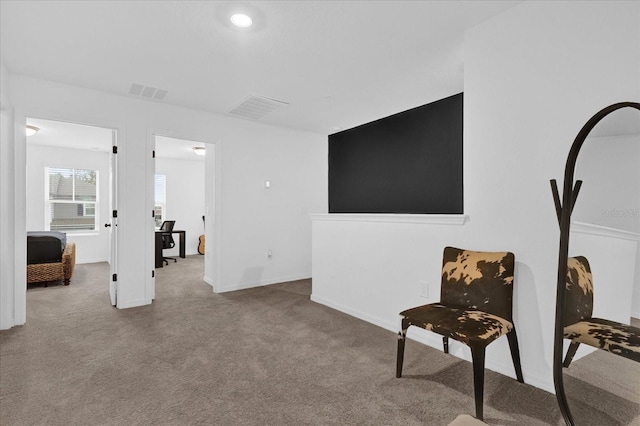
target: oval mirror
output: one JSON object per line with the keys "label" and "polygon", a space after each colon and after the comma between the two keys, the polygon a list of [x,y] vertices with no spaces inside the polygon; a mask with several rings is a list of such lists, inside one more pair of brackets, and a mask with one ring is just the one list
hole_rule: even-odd
{"label": "oval mirror", "polygon": [[[590,132],[581,149],[576,162],[575,179],[583,182],[572,213],[568,257],[583,256],[587,259],[591,271],[593,291],[593,316],[640,327],[640,251],[637,246],[640,235],[640,112],[631,108],[622,108],[604,117]],[[563,368],[566,394],[576,424],[625,425],[640,422],[640,363],[639,363],[581,343],[568,368]],[[565,354],[570,346],[565,339]]]}

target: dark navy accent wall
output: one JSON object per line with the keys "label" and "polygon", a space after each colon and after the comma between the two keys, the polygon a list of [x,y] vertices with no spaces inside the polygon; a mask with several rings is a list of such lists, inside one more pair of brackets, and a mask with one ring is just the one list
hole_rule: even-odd
{"label": "dark navy accent wall", "polygon": [[329,136],[329,213],[463,214],[463,92],[447,98],[344,131]]}

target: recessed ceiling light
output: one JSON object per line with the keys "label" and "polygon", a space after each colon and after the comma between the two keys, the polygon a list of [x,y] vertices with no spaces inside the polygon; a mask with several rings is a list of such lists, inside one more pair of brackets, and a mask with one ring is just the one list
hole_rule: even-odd
{"label": "recessed ceiling light", "polygon": [[231,22],[236,26],[242,28],[247,28],[251,26],[253,22],[251,18],[247,15],[246,14],[236,13],[238,14],[233,14],[230,18]]}
{"label": "recessed ceiling light", "polygon": [[31,136],[38,132],[40,130],[38,127],[30,125],[26,125],[26,136]]}

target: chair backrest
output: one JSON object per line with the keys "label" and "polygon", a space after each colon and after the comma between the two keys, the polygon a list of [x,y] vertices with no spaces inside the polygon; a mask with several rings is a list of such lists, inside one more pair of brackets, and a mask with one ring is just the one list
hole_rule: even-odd
{"label": "chair backrest", "polygon": [[505,319],[512,321],[512,305],[515,257],[512,252],[479,252],[449,247],[445,247],[443,255],[443,261],[441,291],[441,303],[490,313]]}
{"label": "chair backrest", "polygon": [[581,255],[576,257],[569,257],[567,261],[567,268],[564,319],[564,325],[567,326],[586,319],[591,318],[593,310],[593,285],[591,269],[588,260]]}
{"label": "chair backrest", "polygon": [[170,232],[172,231],[176,221],[163,221],[160,228],[160,231]]}
{"label": "chair backrest", "polygon": [[161,224],[160,231],[168,233],[162,235],[163,248],[167,249],[168,248],[173,248],[175,245],[175,241],[170,233],[173,229],[176,221],[165,221]]}

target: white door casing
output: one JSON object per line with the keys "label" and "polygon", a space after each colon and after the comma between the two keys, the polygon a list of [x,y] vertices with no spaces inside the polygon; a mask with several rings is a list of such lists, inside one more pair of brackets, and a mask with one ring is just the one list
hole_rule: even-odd
{"label": "white door casing", "polygon": [[109,203],[110,221],[104,225],[109,228],[110,254],[110,258],[109,262],[110,266],[109,284],[111,304],[117,307],[117,292],[118,288],[117,273],[117,188],[117,134],[115,130],[112,130],[112,152],[110,156],[110,192]]}

